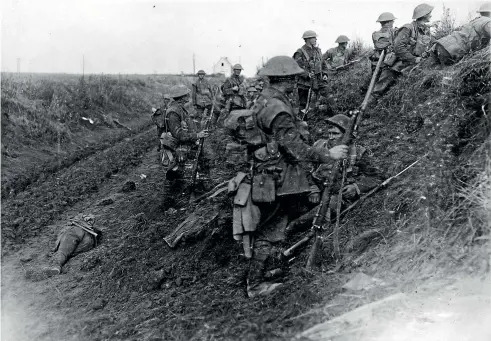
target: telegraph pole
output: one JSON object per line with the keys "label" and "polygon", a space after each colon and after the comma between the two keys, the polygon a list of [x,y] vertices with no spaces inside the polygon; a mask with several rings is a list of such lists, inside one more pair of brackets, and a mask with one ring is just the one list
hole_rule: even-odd
{"label": "telegraph pole", "polygon": [[196,72],[195,71],[195,55],[193,52],[193,76]]}

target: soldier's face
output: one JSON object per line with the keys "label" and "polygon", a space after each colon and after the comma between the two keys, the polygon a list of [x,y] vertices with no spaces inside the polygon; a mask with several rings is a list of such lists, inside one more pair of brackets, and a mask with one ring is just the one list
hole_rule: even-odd
{"label": "soldier's face", "polygon": [[204,79],[204,74],[199,74],[198,76],[200,80]]}
{"label": "soldier's face", "polygon": [[348,43],[346,42],[342,42],[344,43],[339,43],[339,47],[342,47],[340,48],[345,49]]}
{"label": "soldier's face", "polygon": [[340,142],[343,135],[342,131],[337,127],[333,126],[330,126],[328,129],[328,135],[329,141],[333,144],[339,143]]}
{"label": "soldier's face", "polygon": [[316,46],[317,42],[317,38],[315,37],[310,38],[306,39],[306,42],[312,46]]}
{"label": "soldier's face", "polygon": [[239,69],[234,69],[234,74],[237,76],[239,76],[241,72],[241,70]]}

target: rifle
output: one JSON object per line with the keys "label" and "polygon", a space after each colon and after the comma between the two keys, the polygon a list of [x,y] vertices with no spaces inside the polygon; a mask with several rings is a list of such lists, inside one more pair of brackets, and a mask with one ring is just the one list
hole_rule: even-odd
{"label": "rifle", "polygon": [[[313,266],[322,243],[322,233],[324,222],[328,224],[331,222],[324,218],[330,213],[329,204],[332,196],[332,192],[334,185],[338,180],[339,170],[344,160],[337,160],[329,177],[324,183],[324,189],[322,195],[321,204],[320,204],[313,221],[312,228],[315,233],[315,239],[306,266],[307,270],[311,270]],[[385,55],[385,51],[383,51],[380,56],[375,71],[372,76],[371,82],[360,109],[353,112],[355,116],[351,119],[351,123],[347,128],[343,136],[341,143],[343,145],[350,145],[353,135],[357,130],[361,121],[363,114],[367,107],[369,98],[374,87],[376,78],[380,69],[383,60]]]}
{"label": "rifle", "polygon": [[366,58],[369,54],[370,53],[365,53],[357,59],[349,62],[346,64],[337,67],[332,71],[337,71],[342,70],[348,67],[349,66],[361,61]]}
{"label": "rifle", "polygon": [[[192,175],[191,194],[190,201],[193,201],[195,196],[194,188],[195,188],[197,178],[198,166],[199,159],[203,149],[204,139],[206,138],[202,138],[199,140],[198,149],[196,155],[194,165],[193,163]],[[205,109],[203,113],[203,118],[204,116],[206,122],[204,130],[205,130],[209,129],[209,126],[212,120],[214,110],[215,102],[214,100],[211,110],[210,115],[207,119],[206,117],[207,113],[207,109]],[[216,98],[216,93],[215,96]]]}
{"label": "rifle", "polygon": [[300,120],[304,121],[305,118],[310,109],[310,107],[312,96],[312,89],[313,83],[311,80],[311,87],[309,89],[308,93],[308,97],[306,107],[302,110],[303,114],[302,119]]}
{"label": "rifle", "polygon": [[197,106],[197,88],[196,84],[192,84],[192,102],[194,106]]}
{"label": "rifle", "polygon": [[[362,202],[372,195],[377,192],[382,188],[386,186],[394,179],[398,177],[419,162],[423,158],[428,154],[425,155],[411,164],[395,175],[387,179],[379,185],[368,192],[362,196],[356,201],[349,206],[340,213],[340,217],[344,215],[356,207]],[[282,256],[286,258],[290,257],[296,250],[306,243],[314,236],[314,232],[312,230],[307,233],[308,234],[292,246],[286,250],[282,252]],[[328,237],[334,234],[333,231]]]}

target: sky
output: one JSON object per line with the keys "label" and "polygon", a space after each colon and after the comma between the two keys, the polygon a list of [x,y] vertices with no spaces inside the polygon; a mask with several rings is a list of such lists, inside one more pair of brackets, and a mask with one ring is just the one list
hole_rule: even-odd
{"label": "sky", "polygon": [[[20,58],[20,72],[81,73],[97,73],[114,74],[193,73],[193,53],[195,57],[195,71],[202,69],[211,74],[213,65],[222,57],[227,57],[233,63],[241,63],[244,68],[243,75],[254,76],[261,61],[277,55],[292,55],[303,44],[302,33],[307,30],[315,30],[318,35],[318,46],[324,51],[337,45],[333,42],[341,34],[362,39],[367,45],[371,45],[371,33],[381,26],[375,21],[382,12],[391,12],[398,18],[394,25],[399,26],[411,22],[413,8],[422,2],[409,0],[403,1],[382,1],[260,0],[172,0],[41,0],[1,0],[1,70],[15,72]],[[435,7],[432,20],[440,19],[445,5],[455,17],[457,23],[461,24],[478,15],[476,11],[483,1],[426,2]]]}

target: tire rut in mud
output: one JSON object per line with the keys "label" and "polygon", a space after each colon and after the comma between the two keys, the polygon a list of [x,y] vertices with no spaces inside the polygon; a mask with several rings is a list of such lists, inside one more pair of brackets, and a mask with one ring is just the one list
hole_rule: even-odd
{"label": "tire rut in mud", "polygon": [[155,145],[155,138],[153,132],[149,129],[132,137],[127,137],[107,148],[74,162],[69,166],[55,173],[42,173],[40,177],[15,196],[2,202],[2,246],[4,252],[10,248],[15,248],[27,238],[37,235],[42,228],[46,226],[63,212],[76,203],[89,198],[98,192],[100,186],[109,180],[113,174],[120,173],[128,168],[139,165],[148,151]]}

